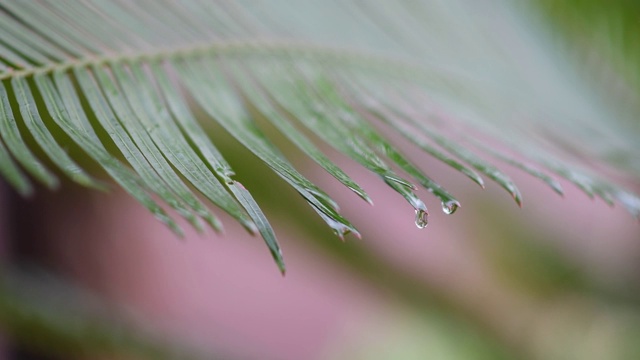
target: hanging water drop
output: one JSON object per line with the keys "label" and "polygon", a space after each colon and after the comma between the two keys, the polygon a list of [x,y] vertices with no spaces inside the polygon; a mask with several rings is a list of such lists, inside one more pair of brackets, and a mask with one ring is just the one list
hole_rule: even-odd
{"label": "hanging water drop", "polygon": [[428,224],[428,213],[425,211],[421,209],[416,209],[416,214],[415,223],[418,228],[421,229],[425,228]]}
{"label": "hanging water drop", "polygon": [[442,202],[442,209],[445,214],[449,215],[454,213],[459,207],[459,203],[455,201],[448,201],[446,202]]}

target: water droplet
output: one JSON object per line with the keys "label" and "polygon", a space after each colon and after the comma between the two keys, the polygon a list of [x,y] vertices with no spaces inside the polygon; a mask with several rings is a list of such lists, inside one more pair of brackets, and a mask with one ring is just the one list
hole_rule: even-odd
{"label": "water droplet", "polygon": [[418,209],[417,211],[416,209],[416,214],[415,223],[417,227],[421,229],[425,228],[428,224],[428,213],[422,209]]}
{"label": "water droplet", "polygon": [[458,202],[454,201],[449,201],[445,202],[442,202],[442,209],[445,214],[449,215],[454,213],[459,207],[460,206]]}

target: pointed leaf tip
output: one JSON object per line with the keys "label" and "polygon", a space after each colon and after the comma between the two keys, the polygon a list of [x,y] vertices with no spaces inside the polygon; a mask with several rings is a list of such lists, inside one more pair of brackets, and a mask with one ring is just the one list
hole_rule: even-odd
{"label": "pointed leaf tip", "polygon": [[518,193],[514,195],[514,199],[519,207],[522,208],[523,206],[522,198],[520,194],[521,193]]}

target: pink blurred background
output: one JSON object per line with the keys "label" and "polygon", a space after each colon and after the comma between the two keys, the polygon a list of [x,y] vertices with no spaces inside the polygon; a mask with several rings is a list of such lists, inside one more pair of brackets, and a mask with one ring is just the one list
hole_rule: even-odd
{"label": "pink blurred background", "polygon": [[[571,289],[546,291],[529,290],[499,262],[524,259],[517,251],[520,243],[504,234],[503,228],[515,227],[518,232],[558,254],[598,286],[618,288],[637,283],[640,226],[620,208],[610,208],[601,201],[592,200],[568,183],[563,183],[566,193],[564,200],[535,179],[511,170],[524,195],[524,208],[520,210],[502,190],[490,183],[484,192],[452,170],[432,161],[425,166],[460,197],[464,206],[454,215],[443,215],[436,200],[423,191],[419,192],[431,210],[430,225],[422,230],[415,228],[411,207],[368,172],[342,164],[369,193],[375,204],[372,208],[310,164],[304,172],[338,200],[343,212],[361,231],[363,240],[348,236],[346,245],[327,233],[319,235],[305,229],[305,221],[321,227],[321,218],[290,219],[286,214],[264,206],[283,247],[288,273],[282,278],[260,238],[251,237],[229,218],[223,217],[227,233],[221,237],[209,231],[202,236],[189,229],[183,242],[123,193],[93,193],[70,200],[67,194],[62,209],[58,207],[46,225],[48,232],[60,240],[53,256],[65,275],[116,304],[127,307],[139,322],[175,339],[236,358],[259,359],[376,359],[467,358],[497,344],[503,354],[525,354],[532,358],[570,358],[593,359],[618,358],[620,334],[631,318],[621,314],[637,314],[637,308],[605,306],[597,299]],[[350,264],[348,259],[319,246],[317,241],[335,243],[333,249],[347,248],[352,242],[380,265],[374,273]],[[300,200],[283,197],[283,201],[302,204]],[[477,344],[466,350],[460,343]]]}

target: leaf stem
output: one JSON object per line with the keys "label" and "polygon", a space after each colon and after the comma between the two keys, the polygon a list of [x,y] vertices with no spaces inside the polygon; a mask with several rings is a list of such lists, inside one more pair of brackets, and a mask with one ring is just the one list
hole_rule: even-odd
{"label": "leaf stem", "polygon": [[43,66],[9,70],[0,74],[0,81],[17,77],[27,77],[54,72],[63,72],[69,69],[124,62],[154,61],[179,58],[186,58],[207,55],[218,55],[216,54],[245,56],[254,55],[272,55],[303,59],[311,59],[321,62],[338,62],[348,65],[353,65],[370,70],[390,74],[395,77],[424,78],[427,74],[423,68],[406,60],[382,56],[356,50],[325,46],[300,42],[273,40],[262,40],[257,41],[237,40],[197,44],[176,48],[165,48],[154,51],[118,53],[106,53],[100,56],[91,56]]}

